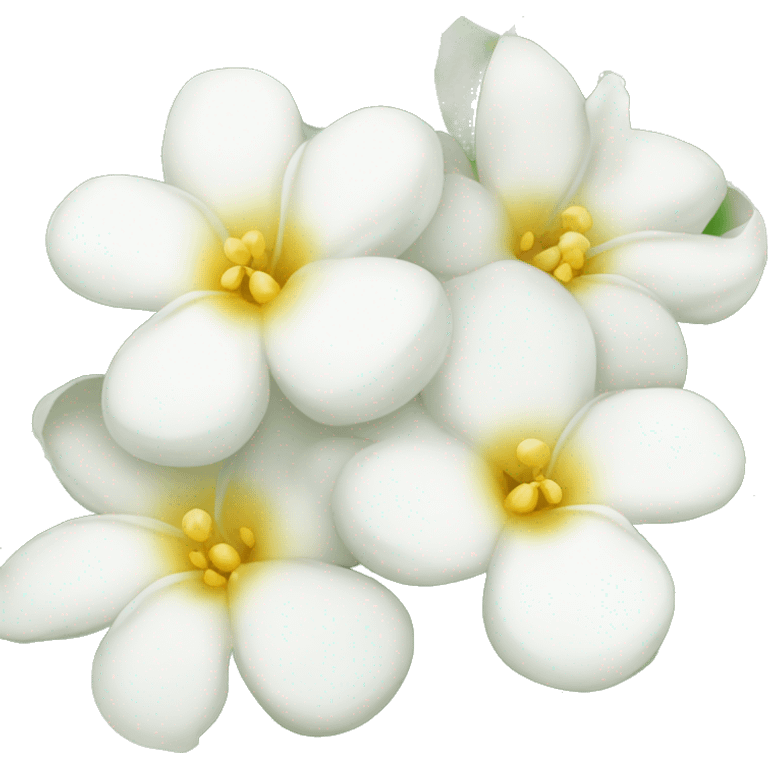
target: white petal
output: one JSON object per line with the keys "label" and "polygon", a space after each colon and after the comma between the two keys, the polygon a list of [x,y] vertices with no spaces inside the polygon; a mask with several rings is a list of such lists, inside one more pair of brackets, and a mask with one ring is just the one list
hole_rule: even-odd
{"label": "white petal", "polygon": [[613,273],[625,276],[655,291],[679,322],[712,323],[728,317],[746,303],[755,290],[766,264],[766,230],[763,218],[742,193],[730,186],[726,198],[704,234],[680,234],[661,232],[636,233],[607,242],[599,253],[587,261],[586,271],[592,273]]}
{"label": "white petal", "polygon": [[58,276],[70,289],[91,300],[105,305],[136,309],[157,310],[188,291],[217,288],[220,275],[229,265],[223,253],[222,239],[227,236],[222,224],[202,203],[183,191],[158,181],[132,176],[103,176],[86,181],[69,194],[53,213],[46,233],[46,246],[51,263]]}
{"label": "white petal", "polygon": [[477,170],[482,183],[499,193],[508,209],[515,232],[520,235],[529,230],[541,233],[557,203],[566,192],[581,166],[588,150],[590,140],[584,98],[572,77],[556,60],[536,44],[513,33],[504,35],[498,41],[484,79],[477,109]]}
{"label": "white petal", "polygon": [[105,375],[103,395],[104,421],[111,435],[125,450],[144,460],[171,466],[196,466],[218,462],[237,451],[254,433],[266,409],[269,390],[268,372],[260,335],[260,314],[239,298],[219,292],[187,295],[163,309],[138,328],[119,350]]}
{"label": "white petal", "polygon": [[587,234],[593,246],[629,232],[649,230],[700,233],[715,213],[726,194],[726,181],[720,168],[709,156],[692,145],[662,134],[631,129],[629,119],[629,98],[621,76],[611,73],[603,77],[586,102],[593,139],[590,162],[573,201],[584,206],[590,211],[594,224]]}
{"label": "white petal", "polygon": [[29,642],[80,636],[100,630],[109,625],[126,604],[140,591],[158,579],[188,567],[187,548],[179,531],[161,522],[146,518],[106,515],[80,518],[65,522],[35,537],[13,554],[0,569],[0,637],[18,642]]}
{"label": "white petal", "polygon": [[287,401],[275,386],[265,416],[252,439],[226,464],[217,489],[220,501],[217,514],[224,531],[236,540],[241,526],[249,527],[257,537],[256,556],[259,560],[300,557],[311,558],[346,566],[356,565],[357,561],[345,547],[334,528],[330,503],[331,494],[337,477],[347,460],[366,444],[363,440],[333,436],[331,430],[306,418]]}
{"label": "white petal", "polygon": [[448,280],[498,260],[511,257],[509,249],[511,234],[503,206],[497,197],[474,180],[458,174],[450,174],[445,176],[445,183],[440,204],[434,217],[423,233],[401,258],[417,264],[430,271],[442,280]]}
{"label": "white petal", "polygon": [[542,514],[555,517],[551,521],[506,529],[493,555],[486,582],[483,601],[483,616],[490,641],[502,660],[520,674],[542,684],[566,690],[593,691],[616,685],[639,671],[653,659],[668,630],[674,609],[674,585],[665,564],[641,535],[612,510],[596,506],[561,508]]}
{"label": "white petal", "polygon": [[436,131],[437,135],[440,141],[443,153],[444,169],[444,174],[460,174],[472,179],[477,179],[471,163],[457,141],[450,135],[441,131]]}
{"label": "white petal", "polygon": [[396,693],[408,672],[413,653],[413,627],[406,609],[392,593],[372,579],[348,569],[308,560],[291,560],[246,565],[229,589],[236,664],[247,686],[269,715],[285,728],[304,735],[331,735],[356,728],[378,713]]}
{"label": "white petal", "polygon": [[595,334],[597,355],[597,391],[655,386],[682,387],[685,381],[687,369],[687,354],[683,335],[675,319],[657,300],[635,283],[615,276],[582,276],[568,284],[568,288],[584,310]]}
{"label": "white petal", "polygon": [[123,450],[108,433],[103,421],[101,403],[103,375],[78,378],[42,399],[32,416],[38,423],[37,436],[54,471],[66,490],[84,507],[96,513],[117,513],[149,516],[173,524],[179,524],[183,513],[194,507],[213,509],[215,498],[215,486],[220,464],[187,469],[161,466],[140,460]]}
{"label": "white petal", "polygon": [[745,460],[743,447],[737,433],[725,417],[712,403],[690,391],[660,388],[617,393],[594,402],[567,430],[553,455],[548,474],[562,486],[564,504],[603,503],[619,511],[633,523],[682,521],[703,515],[722,507],[736,493],[743,479]]}
{"label": "white petal", "polygon": [[377,443],[357,453],[344,467],[333,492],[333,505],[338,533],[363,565],[386,578],[405,584],[424,585],[444,584],[469,578],[485,571],[504,520],[501,491],[486,463],[462,442],[443,433],[427,438],[399,438]]}
{"label": "white petal", "polygon": [[419,395],[401,408],[382,418],[354,425],[343,429],[348,429],[351,436],[373,441],[379,441],[396,437],[402,437],[427,436],[436,432],[442,432],[439,426],[427,413]]}
{"label": "white petal", "polygon": [[320,423],[342,425],[371,420],[392,412],[419,393],[442,363],[451,337],[451,310],[440,282],[424,269],[406,262],[380,258],[359,258],[348,260],[335,259],[309,264],[293,275],[280,294],[266,308],[264,338],[270,369],[282,391],[300,411]]}
{"label": "white petal", "polygon": [[99,711],[112,728],[125,738],[141,746],[184,753],[197,746],[199,738],[218,717],[226,700],[228,688],[228,669],[231,652],[231,635],[225,590],[210,588],[203,583],[198,573],[171,576],[151,586],[135,598],[120,614],[101,642],[94,658],[92,678],[93,695]]}
{"label": "white petal", "polygon": [[518,441],[535,436],[552,446],[571,416],[594,395],[595,371],[595,345],[593,333],[584,314],[568,291],[549,275],[522,262],[511,260],[490,265],[446,284],[454,319],[453,341],[445,363],[422,393],[422,400],[431,416],[490,456],[514,476],[520,468],[514,454]]}
{"label": "white petal", "polygon": [[304,140],[303,123],[291,94],[282,84],[265,73],[250,69],[231,68],[204,72],[187,82],[174,101],[167,122],[162,151],[164,176],[168,182],[186,190],[207,203],[225,223],[232,236],[238,237],[256,227],[264,234],[269,249],[273,248],[277,232],[282,178],[291,156]]}
{"label": "white petal", "polygon": [[282,213],[285,224],[276,277],[281,284],[301,265],[318,259],[363,256],[397,257],[412,244],[425,228],[434,214],[440,199],[444,179],[442,149],[436,133],[424,122],[410,113],[387,107],[372,107],[353,112],[324,129],[307,144],[292,179],[287,204]]}

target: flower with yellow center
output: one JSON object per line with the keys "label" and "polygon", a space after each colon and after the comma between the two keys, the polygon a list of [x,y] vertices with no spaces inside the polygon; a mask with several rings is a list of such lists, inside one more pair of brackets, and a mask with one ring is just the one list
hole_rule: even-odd
{"label": "flower with yellow center", "polygon": [[245,683],[272,718],[285,727],[305,735],[328,735],[355,728],[376,714],[394,696],[407,672],[413,652],[413,633],[409,615],[394,595],[373,580],[349,569],[357,562],[335,533],[330,512],[330,494],[341,466],[365,444],[308,420],[277,392],[256,434],[237,454],[216,467],[176,468],[151,465],[125,452],[108,436],[101,412],[102,376],[77,378],[44,398],[35,411],[32,425],[56,473],[69,493],[99,514],[66,522],[28,542],[0,568],[0,636],[20,643],[77,636],[109,627],[95,656],[92,679],[94,698],[103,716],[116,731],[136,744],[173,751],[189,751],[218,716],[226,700],[229,661],[232,654]]}
{"label": "flower with yellow center", "polygon": [[698,395],[681,389],[659,388],[612,393],[593,399],[573,416],[552,444],[529,432],[523,440],[513,436],[507,470],[434,424],[426,414],[399,419],[383,439],[357,453],[344,467],[335,486],[332,502],[338,534],[363,565],[382,576],[404,584],[431,585],[446,584],[487,572],[483,610],[486,629],[496,652],[512,669],[538,682],[566,690],[595,691],[620,683],[650,662],[662,642],[672,618],[675,590],[664,563],[632,524],[686,520],[718,509],[737,492],[744,473],[744,453],[739,437],[720,411]]}
{"label": "flower with yellow center", "polygon": [[105,376],[103,399],[105,422],[115,441],[138,458],[170,466],[197,466],[222,460],[240,448],[258,428],[269,399],[269,372],[287,397],[304,413],[323,424],[348,425],[384,416],[415,396],[439,367],[450,339],[451,317],[441,283],[426,270],[397,259],[423,231],[437,208],[444,179],[441,143],[434,131],[414,115],[389,107],[361,108],[318,132],[307,129],[288,90],[267,74],[247,69],[224,69],[203,73],[187,83],[176,98],[168,118],[162,152],[165,183],[131,176],[105,176],[82,183],[56,208],[47,231],[47,249],[53,267],[65,284],[85,297],[107,305],[158,311],[120,347]]}
{"label": "flower with yellow center", "polygon": [[644,386],[683,386],[688,360],[678,322],[712,323],[736,312],[753,294],[766,263],[766,230],[762,216],[742,193],[727,183],[721,170],[707,154],[680,140],[629,126],[629,98],[622,77],[608,71],[586,100],[570,74],[542,48],[512,31],[499,37],[461,17],[444,33],[435,73],[438,97],[445,122],[456,141],[453,157],[460,157],[446,177],[442,199],[434,220],[404,256],[447,281],[503,259],[517,258],[549,274],[575,296],[594,331],[598,350],[598,389],[605,390]]}

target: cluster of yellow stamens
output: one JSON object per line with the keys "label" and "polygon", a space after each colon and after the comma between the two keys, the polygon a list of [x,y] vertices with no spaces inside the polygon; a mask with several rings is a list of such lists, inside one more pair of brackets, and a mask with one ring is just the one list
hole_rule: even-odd
{"label": "cluster of yellow stamens", "polygon": [[583,234],[593,226],[592,217],[586,209],[580,206],[571,206],[561,213],[561,230],[543,234],[536,250],[536,237],[532,231],[525,232],[520,239],[519,244],[520,258],[551,274],[562,283],[567,283],[574,277],[579,275],[585,264],[585,252],[591,247],[591,243]]}
{"label": "cluster of yellow stamens", "polygon": [[[241,564],[241,557],[235,548],[226,542],[219,542],[208,548],[206,552],[199,549],[194,550],[189,553],[189,558],[192,564],[197,568],[205,571],[203,577],[204,582],[211,587],[221,587],[226,585],[230,576],[234,573]],[[196,508],[188,511],[183,517],[181,526],[184,533],[195,542],[202,544],[206,542],[213,536],[214,528],[214,523],[210,514],[201,509]],[[239,531],[241,541],[249,550],[255,546],[255,538],[251,528],[241,527]]]}
{"label": "cluster of yellow stamens", "polygon": [[226,270],[221,277],[220,283],[223,288],[230,291],[239,290],[246,276],[248,277],[248,291],[251,297],[259,304],[264,304],[272,300],[280,291],[280,286],[271,275],[264,271],[268,265],[265,238],[259,230],[250,230],[240,238],[229,237],[224,244],[224,252],[228,260],[234,265]]}
{"label": "cluster of yellow stamens", "polygon": [[520,514],[526,514],[535,511],[539,502],[540,493],[547,505],[557,505],[562,499],[562,490],[558,484],[544,476],[543,469],[549,461],[551,456],[549,447],[543,441],[533,438],[528,438],[519,443],[516,450],[517,459],[525,466],[532,469],[533,482],[519,484],[508,494],[504,501],[504,506],[508,511]]}

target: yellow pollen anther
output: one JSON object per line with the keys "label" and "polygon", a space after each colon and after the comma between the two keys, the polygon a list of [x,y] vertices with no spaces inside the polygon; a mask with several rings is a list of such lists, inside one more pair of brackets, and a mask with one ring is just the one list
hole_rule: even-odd
{"label": "yellow pollen anther", "polygon": [[541,468],[547,464],[551,455],[549,447],[543,441],[533,438],[523,440],[519,443],[516,449],[516,456],[521,463],[528,467],[536,467]]}
{"label": "yellow pollen anther", "polygon": [[213,529],[213,521],[210,515],[205,511],[198,508],[194,508],[186,513],[182,519],[181,527],[184,533],[190,538],[198,542],[205,542],[210,536]]}
{"label": "yellow pollen anther", "polygon": [[251,256],[250,252],[243,242],[239,238],[228,237],[224,244],[224,249],[225,255],[229,261],[237,265],[243,266],[249,264],[251,260]]}
{"label": "yellow pollen anther", "polygon": [[531,249],[534,243],[534,232],[528,231],[522,235],[520,242],[520,248],[523,253]]}
{"label": "yellow pollen anther", "polygon": [[241,240],[248,250],[253,261],[253,266],[257,269],[263,269],[267,263],[267,259],[265,255],[266,244],[263,234],[258,230],[250,230],[243,235]]}
{"label": "yellow pollen anther", "polygon": [[562,262],[570,265],[573,270],[579,270],[584,266],[585,260],[583,251],[576,249],[568,249],[562,253]]}
{"label": "yellow pollen anther", "polygon": [[191,551],[189,554],[189,558],[194,566],[200,569],[205,569],[208,565],[208,561],[204,553],[200,551]]}
{"label": "yellow pollen anther", "polygon": [[532,265],[546,272],[551,272],[560,263],[561,253],[557,246],[553,246],[542,251],[531,259]]}
{"label": "yellow pollen anther", "polygon": [[576,249],[585,252],[591,247],[590,241],[582,234],[573,231],[569,231],[561,235],[558,242],[558,246],[562,252],[572,249]]}
{"label": "yellow pollen anther", "polygon": [[232,572],[241,564],[241,560],[237,552],[231,545],[224,543],[219,543],[210,548],[208,554],[213,565],[220,570],[226,572]]}
{"label": "yellow pollen anther", "polygon": [[571,206],[563,211],[561,215],[561,221],[563,229],[583,233],[589,230],[593,224],[592,218],[587,209],[581,206]]}
{"label": "yellow pollen anther", "polygon": [[247,547],[252,548],[255,546],[255,537],[253,532],[250,528],[244,527],[239,528],[239,533],[241,540]]}
{"label": "yellow pollen anther", "polygon": [[225,271],[220,279],[220,283],[223,288],[227,290],[235,290],[239,288],[246,273],[246,269],[242,266],[233,266]]}
{"label": "yellow pollen anther", "polygon": [[567,263],[562,263],[554,270],[553,274],[557,279],[563,283],[567,283],[572,279],[573,275],[573,271],[571,265]]}
{"label": "yellow pollen anther", "polygon": [[523,483],[514,488],[507,496],[504,502],[504,507],[509,511],[517,513],[524,514],[534,511],[538,501],[538,489],[535,484]]}
{"label": "yellow pollen anther", "polygon": [[548,504],[559,504],[563,496],[561,487],[555,482],[549,479],[544,479],[539,484],[539,488]]}
{"label": "yellow pollen anther", "polygon": [[215,571],[209,569],[205,571],[203,578],[204,582],[209,586],[214,587],[222,587],[227,583],[227,579],[223,576]]}
{"label": "yellow pollen anther", "polygon": [[251,276],[249,280],[249,290],[254,300],[260,304],[264,304],[270,301],[276,297],[280,291],[280,287],[273,277],[266,273],[261,271],[255,271]]}

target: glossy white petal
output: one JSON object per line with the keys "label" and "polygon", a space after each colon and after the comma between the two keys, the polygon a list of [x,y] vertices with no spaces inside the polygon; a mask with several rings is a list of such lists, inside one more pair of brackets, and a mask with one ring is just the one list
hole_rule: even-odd
{"label": "glossy white petal", "polygon": [[451,135],[441,131],[436,131],[437,135],[440,141],[443,153],[444,169],[444,174],[460,174],[472,179],[477,179],[471,163],[457,141]]}
{"label": "glossy white petal", "polygon": [[179,530],[155,520],[115,515],[81,517],[68,521],[40,534],[15,552],[0,569],[0,637],[18,642],[29,642],[85,635],[107,627],[135,595],[154,581],[188,566],[187,549]]}
{"label": "glossy white petal", "polygon": [[242,299],[219,292],[190,294],[167,306],[138,328],[119,350],[105,375],[102,404],[105,424],[111,435],[125,450],[146,461],[173,466],[196,466],[214,463],[231,455],[246,443],[258,426],[266,409],[269,391],[268,371],[260,335],[260,318],[257,310],[250,308]]}
{"label": "glossy white petal", "polygon": [[629,232],[650,230],[701,233],[727,194],[726,182],[721,169],[706,153],[691,145],[663,134],[631,129],[629,118],[629,96],[619,75],[609,73],[602,78],[586,102],[592,135],[591,158],[573,202],[585,206],[591,213],[594,223],[587,236],[594,246]]}
{"label": "glossy white petal", "polygon": [[542,271],[518,261],[504,261],[490,265],[446,284],[454,319],[453,341],[445,363],[422,393],[422,400],[431,416],[492,457],[513,475],[521,468],[514,455],[517,442],[533,436],[552,445],[573,414],[594,395],[595,371],[595,344],[592,330],[577,302],[557,281]]}
{"label": "glossy white petal", "polygon": [[199,573],[172,576],[152,585],[133,600],[120,614],[100,643],[94,659],[92,677],[93,694],[97,707],[109,725],[123,737],[142,746],[184,753],[197,746],[199,738],[218,717],[226,700],[228,688],[228,669],[231,652],[231,635],[225,590],[210,588],[203,583]]}
{"label": "glossy white petal", "polygon": [[400,257],[427,269],[443,281],[465,274],[485,265],[512,256],[508,250],[511,234],[504,209],[499,198],[475,181],[459,174],[450,174],[445,177],[442,199],[434,217],[417,241]]}
{"label": "glossy white petal", "polygon": [[535,43],[511,33],[503,35],[498,41],[484,79],[477,109],[477,134],[476,143],[478,175],[483,184],[499,193],[508,209],[514,230],[519,235],[528,230],[540,233],[581,166],[589,147],[590,138],[584,98],[572,77],[555,59]]}
{"label": "glossy white petal", "polygon": [[358,563],[342,542],[334,528],[330,500],[336,479],[346,461],[366,444],[364,440],[334,436],[332,430],[309,420],[287,401],[278,388],[274,386],[265,417],[252,439],[226,463],[217,490],[220,499],[217,515],[224,532],[236,540],[241,526],[249,527],[257,537],[256,558],[263,559],[306,557],[352,567]]}
{"label": "glossy white petal", "polygon": [[684,385],[687,369],[687,354],[683,335],[675,319],[655,298],[637,284],[619,277],[599,275],[578,278],[569,283],[568,288],[584,310],[595,334],[597,357],[597,391],[655,386],[680,387]]}
{"label": "glossy white petal", "polygon": [[[641,535],[616,512],[603,506],[560,508],[541,515],[540,521],[506,529],[493,555],[484,591],[483,612],[488,638],[503,661],[515,671],[539,683],[568,691],[594,691],[616,685],[639,671],[653,659],[668,631],[674,608],[674,585],[665,564]],[[555,519],[546,521],[544,514]]]}
{"label": "glossy white petal", "polygon": [[563,487],[563,502],[571,504],[593,503],[604,504],[618,510],[633,523],[682,521],[703,515],[722,507],[736,493],[743,479],[745,463],[744,449],[736,431],[723,414],[713,404],[696,394],[685,390],[661,388],[620,392],[596,401],[567,430],[553,455],[548,474]]}
{"label": "glossy white petal", "polygon": [[387,107],[370,107],[351,113],[326,128],[307,144],[292,178],[287,203],[281,214],[285,224],[276,277],[280,283],[302,265],[320,259],[359,256],[397,257],[414,242],[430,221],[439,203],[444,179],[442,149],[436,133],[424,122],[410,113]]}
{"label": "glossy white petal", "polygon": [[269,715],[285,728],[306,735],[331,735],[356,728],[378,713],[396,693],[408,672],[413,653],[413,627],[406,609],[392,593],[369,577],[340,567],[309,560],[270,561],[242,566],[229,589],[236,664],[247,686]]}
{"label": "glossy white petal", "polygon": [[660,232],[635,233],[606,243],[601,251],[587,262],[586,271],[594,273],[613,273],[625,276],[656,292],[679,322],[710,323],[726,318],[741,308],[755,291],[766,264],[766,228],[762,215],[740,191],[730,186],[726,198],[704,234],[683,234]]}
{"label": "glossy white petal", "polygon": [[291,94],[282,84],[265,73],[250,69],[231,68],[204,72],[188,81],[174,101],[167,122],[162,151],[163,170],[166,181],[184,189],[207,203],[225,223],[232,236],[238,237],[256,227],[264,234],[269,249],[273,248],[277,233],[282,179],[290,157],[304,140],[303,123]]}
{"label": "glossy white petal", "polygon": [[393,581],[418,585],[444,584],[469,578],[485,571],[504,520],[501,504],[503,496],[486,463],[462,442],[443,433],[427,438],[398,438],[377,443],[359,452],[344,467],[332,496],[337,530],[352,552],[367,568]]}
{"label": "glossy white petal", "polygon": [[96,513],[117,513],[149,516],[173,524],[179,524],[182,515],[192,507],[213,508],[219,464],[193,468],[165,467],[143,461],[129,454],[114,441],[107,431],[103,421],[101,405],[103,375],[79,378],[43,398],[33,414],[33,423],[38,422],[36,434],[54,471],[64,487],[81,505]]}
{"label": "glossy white petal", "polygon": [[201,203],[185,192],[158,181],[132,176],[103,176],[86,181],[69,194],[53,213],[46,233],[46,246],[51,263],[58,276],[70,289],[91,300],[106,305],[134,309],[157,310],[188,291],[215,288],[222,273],[229,264],[224,256],[222,243],[227,234],[221,222]]}
{"label": "glossy white petal", "polygon": [[436,422],[428,415],[419,395],[401,408],[386,416],[375,420],[358,424],[345,428],[338,428],[349,430],[349,435],[371,441],[379,441],[399,437],[426,437],[442,430]]}
{"label": "glossy white petal", "polygon": [[386,258],[360,258],[347,260],[335,259],[309,264],[293,275],[277,298],[266,307],[264,339],[271,372],[285,395],[307,416],[322,423],[342,425],[371,420],[395,411],[418,393],[432,377],[443,360],[450,340],[451,316],[447,298],[439,281],[426,270],[409,263]]}

